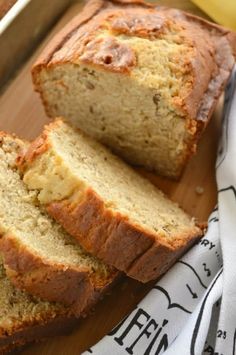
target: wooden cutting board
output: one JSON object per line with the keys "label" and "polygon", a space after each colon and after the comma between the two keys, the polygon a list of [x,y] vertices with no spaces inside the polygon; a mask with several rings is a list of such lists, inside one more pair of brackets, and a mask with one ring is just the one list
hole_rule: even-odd
{"label": "wooden cutting board", "polygon": [[[70,336],[57,337],[40,344],[32,345],[21,353],[25,355],[55,355],[79,354],[94,344],[113,328],[123,317],[134,309],[137,304],[152,287],[153,282],[145,285],[124,277],[113,289],[109,295],[97,305],[93,313],[85,319],[81,320],[76,330]],[[168,196],[179,203],[188,213],[202,221],[206,221],[216,202],[216,193],[215,172],[214,168],[219,130],[219,126],[222,103],[219,104],[213,117],[201,140],[197,154],[191,160],[180,181],[174,182],[140,170],[139,171],[150,179],[154,184],[163,189]],[[82,8],[80,2],[70,7],[55,27],[48,35],[46,39],[30,59],[19,71],[15,79],[10,82],[0,98],[0,129],[16,133],[22,137],[32,139],[37,135],[48,120],[44,112],[37,94],[33,92],[30,74],[30,67],[44,45],[52,36],[60,28]],[[157,3],[179,8],[207,17],[188,0],[164,0]],[[196,192],[199,187],[204,191],[201,195]]]}

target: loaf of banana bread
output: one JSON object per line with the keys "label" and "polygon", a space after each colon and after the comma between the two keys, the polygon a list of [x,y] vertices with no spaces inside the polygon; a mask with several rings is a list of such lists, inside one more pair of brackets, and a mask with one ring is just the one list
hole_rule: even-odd
{"label": "loaf of banana bread", "polygon": [[224,28],[182,11],[148,4],[142,1],[128,0],[90,0],[82,13],[72,20],[49,44],[35,64],[32,71],[35,88],[40,94],[47,113],[51,117],[62,116],[98,140],[107,145],[132,164],[140,165],[164,175],[175,178],[179,177],[188,159],[195,151],[198,140],[212,114],[218,98],[223,91],[235,61],[236,34]]}

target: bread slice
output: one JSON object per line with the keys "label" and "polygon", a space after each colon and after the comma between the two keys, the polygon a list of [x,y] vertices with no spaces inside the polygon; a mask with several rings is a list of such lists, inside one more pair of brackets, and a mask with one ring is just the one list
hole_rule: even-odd
{"label": "bread slice", "polygon": [[41,340],[53,335],[64,334],[75,326],[78,321],[76,321],[75,317],[71,316],[69,308],[58,303],[51,303],[41,300],[15,288],[6,275],[1,256],[0,257],[0,355],[2,355],[21,347],[29,342]]}
{"label": "bread slice", "polygon": [[143,282],[156,278],[166,271],[175,260],[201,236],[201,231],[195,224],[194,220],[187,215],[174,203],[169,200],[155,187],[111,153],[103,146],[61,120],[57,120],[45,128],[43,133],[29,148],[25,155],[19,158],[19,164],[24,171],[24,181],[30,189],[35,189],[39,191],[38,198],[41,204],[45,205],[48,212],[73,236],[79,241],[84,248],[107,263],[125,272],[130,276]]}
{"label": "bread slice", "polygon": [[72,20],[49,44],[33,67],[32,74],[35,88],[40,94],[47,113],[50,117],[64,117],[96,139],[107,145],[132,164],[140,165],[166,176],[174,178],[179,177],[190,156],[195,152],[197,143],[216,105],[218,98],[223,91],[235,61],[236,41],[236,34],[224,28],[182,11],[148,4],[142,1],[102,0],[90,0],[82,13]]}
{"label": "bread slice", "polygon": [[24,148],[25,144],[20,140],[5,134],[1,132],[0,139],[0,233],[0,250],[3,256],[4,264],[8,276],[16,286],[49,301],[55,301],[70,305],[76,315],[79,315],[95,301],[114,279],[117,272],[107,266],[94,257],[89,255],[59,226],[44,212],[37,205],[35,192],[29,192],[22,180],[16,167],[15,162],[18,150]]}

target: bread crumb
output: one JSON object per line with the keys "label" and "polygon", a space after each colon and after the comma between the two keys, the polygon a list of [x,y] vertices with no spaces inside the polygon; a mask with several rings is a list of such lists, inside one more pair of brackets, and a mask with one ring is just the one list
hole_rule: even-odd
{"label": "bread crumb", "polygon": [[204,188],[200,186],[196,186],[195,191],[198,195],[202,195],[204,192]]}

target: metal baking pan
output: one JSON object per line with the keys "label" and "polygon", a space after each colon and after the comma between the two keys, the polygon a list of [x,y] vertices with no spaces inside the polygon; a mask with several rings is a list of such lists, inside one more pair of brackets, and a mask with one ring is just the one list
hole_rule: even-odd
{"label": "metal baking pan", "polygon": [[42,38],[53,25],[64,11],[69,7],[73,0],[52,0],[48,1],[42,0],[18,0],[0,21],[0,88],[4,87],[3,86],[16,71],[19,66],[29,55],[37,45]]}

